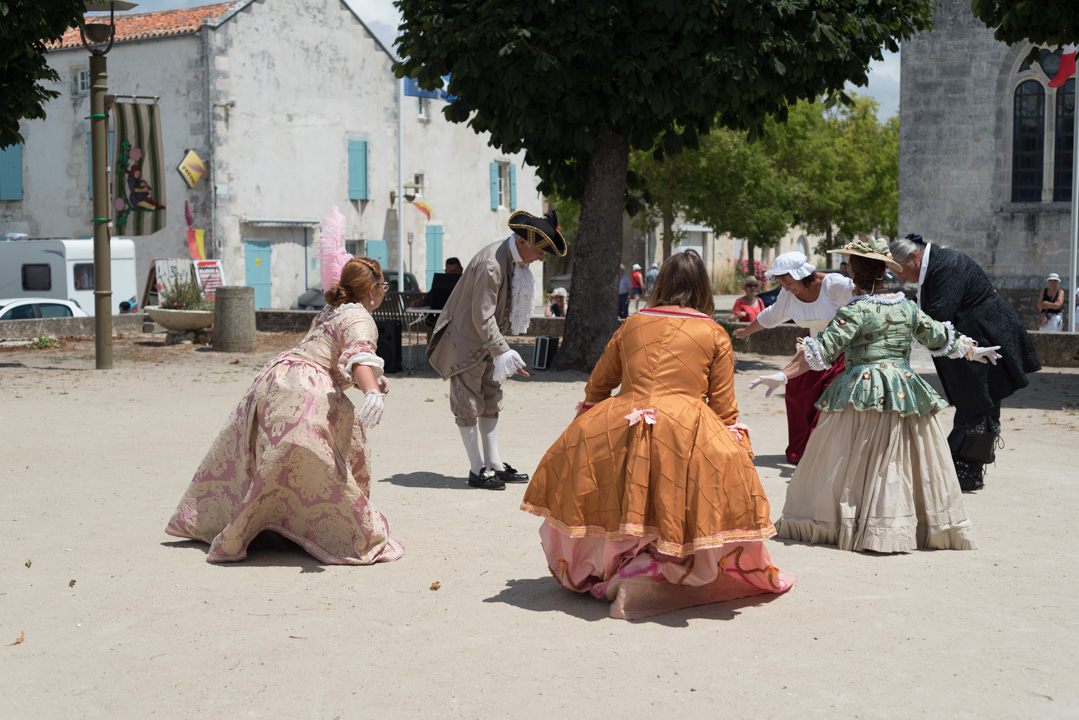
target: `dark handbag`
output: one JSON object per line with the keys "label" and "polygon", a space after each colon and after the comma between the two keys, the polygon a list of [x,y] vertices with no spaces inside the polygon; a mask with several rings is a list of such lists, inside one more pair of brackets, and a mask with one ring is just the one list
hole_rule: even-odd
{"label": "dark handbag", "polygon": [[977,431],[968,429],[965,434],[959,454],[964,459],[989,465],[995,461],[995,454],[996,436],[990,431]]}

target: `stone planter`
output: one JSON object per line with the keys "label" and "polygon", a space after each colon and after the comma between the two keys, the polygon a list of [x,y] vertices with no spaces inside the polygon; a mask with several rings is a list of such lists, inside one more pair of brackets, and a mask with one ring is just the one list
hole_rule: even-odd
{"label": "stone planter", "polygon": [[154,321],[171,332],[182,333],[203,330],[211,326],[214,320],[214,310],[174,310],[161,308],[157,306],[148,306],[143,309]]}

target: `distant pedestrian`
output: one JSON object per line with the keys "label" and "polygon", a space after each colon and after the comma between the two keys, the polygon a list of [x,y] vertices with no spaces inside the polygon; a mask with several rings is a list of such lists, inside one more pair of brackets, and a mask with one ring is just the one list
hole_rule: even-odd
{"label": "distant pedestrian", "polygon": [[630,296],[634,299],[635,303],[634,312],[639,311],[639,306],[645,287],[645,281],[639,264],[632,265],[631,279],[631,285]]}
{"label": "distant pedestrian", "polygon": [[618,302],[618,317],[624,319],[628,317],[628,307],[629,295],[631,287],[631,280],[625,273],[625,268],[624,264],[620,264],[619,277]]}
{"label": "distant pedestrian", "polygon": [[645,276],[646,284],[646,292],[649,297],[651,296],[659,272],[657,264],[653,263]]}

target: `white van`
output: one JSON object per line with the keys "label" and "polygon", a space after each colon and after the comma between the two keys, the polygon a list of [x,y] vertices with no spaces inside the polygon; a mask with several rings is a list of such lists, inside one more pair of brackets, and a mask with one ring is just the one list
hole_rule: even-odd
{"label": "white van", "polygon": [[[95,313],[94,290],[93,239],[60,239],[56,240],[20,240],[0,241],[0,298],[55,298],[75,301],[90,317]],[[135,244],[131,239],[111,238],[111,260],[112,314],[120,314],[120,303],[125,302],[135,307],[137,303]]]}

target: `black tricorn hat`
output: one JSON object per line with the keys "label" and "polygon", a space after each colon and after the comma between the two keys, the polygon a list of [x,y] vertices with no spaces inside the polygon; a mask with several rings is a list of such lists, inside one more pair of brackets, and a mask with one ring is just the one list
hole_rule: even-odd
{"label": "black tricorn hat", "polygon": [[509,227],[519,236],[535,247],[540,248],[559,257],[564,257],[567,252],[567,244],[559,229],[556,211],[552,209],[545,213],[543,217],[536,217],[525,211],[515,211],[508,220]]}

